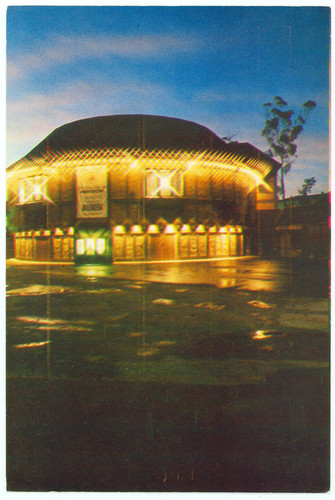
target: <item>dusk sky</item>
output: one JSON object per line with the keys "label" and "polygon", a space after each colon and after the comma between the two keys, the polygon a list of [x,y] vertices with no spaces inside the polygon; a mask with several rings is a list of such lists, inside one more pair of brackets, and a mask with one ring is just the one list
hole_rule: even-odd
{"label": "dusk sky", "polygon": [[316,176],[317,182],[312,192],[328,191],[329,164],[329,46],[330,40],[329,9],[321,7],[71,7],[14,6],[7,9],[7,166],[19,159],[59,125],[79,119],[102,115],[142,113],[175,117],[193,121],[210,128],[220,137],[229,136],[240,142],[249,142],[265,152],[267,144],[260,134],[264,121],[263,104],[279,95],[295,109],[309,99],[317,103],[298,142],[298,158],[286,179],[287,195],[295,195],[306,177]]}

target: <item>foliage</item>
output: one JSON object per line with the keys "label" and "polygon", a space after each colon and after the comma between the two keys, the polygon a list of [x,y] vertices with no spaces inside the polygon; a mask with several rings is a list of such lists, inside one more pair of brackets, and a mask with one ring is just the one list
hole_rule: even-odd
{"label": "foliage", "polygon": [[18,209],[16,206],[8,209],[6,217],[6,226],[7,230],[11,233],[14,233],[20,230],[16,220],[17,218]]}
{"label": "foliage", "polygon": [[301,189],[298,190],[299,195],[303,196],[307,196],[311,191],[316,182],[315,176],[310,178],[308,178],[304,179],[304,182],[301,188]]}
{"label": "foliage", "polygon": [[272,102],[264,104],[265,114],[265,123],[260,135],[266,138],[270,148],[267,152],[270,156],[280,159],[280,193],[285,200],[285,189],[284,176],[290,171],[292,164],[296,157],[297,146],[295,142],[302,131],[310,111],[316,107],[316,103],[310,100],[305,102],[297,115],[292,109],[288,109],[288,104],[280,96],[275,96]]}

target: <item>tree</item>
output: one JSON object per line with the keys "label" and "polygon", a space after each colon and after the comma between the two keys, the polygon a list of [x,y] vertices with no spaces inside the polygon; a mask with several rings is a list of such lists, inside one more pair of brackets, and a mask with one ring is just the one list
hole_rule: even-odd
{"label": "tree", "polygon": [[270,148],[266,153],[275,158],[279,158],[281,166],[280,169],[280,192],[283,200],[285,197],[285,186],[284,177],[290,171],[292,164],[297,156],[297,146],[295,142],[302,131],[309,113],[316,107],[316,103],[310,100],[305,102],[297,115],[292,109],[288,109],[288,105],[281,97],[277,96],[273,98],[273,102],[267,103],[263,105],[265,110],[265,122],[261,134],[267,141]]}
{"label": "tree", "polygon": [[311,191],[316,182],[315,176],[314,177],[308,178],[304,179],[304,183],[302,185],[301,189],[298,190],[298,194],[302,196],[307,196]]}

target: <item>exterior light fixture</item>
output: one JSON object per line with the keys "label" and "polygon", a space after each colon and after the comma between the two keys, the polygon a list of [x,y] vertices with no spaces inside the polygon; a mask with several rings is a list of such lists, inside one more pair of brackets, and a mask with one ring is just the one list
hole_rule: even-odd
{"label": "exterior light fixture", "polygon": [[191,233],[191,228],[189,224],[183,224],[180,230],[180,232],[184,234]]}
{"label": "exterior light fixture", "polygon": [[147,232],[150,234],[159,234],[160,232],[158,226],[154,224],[153,224],[149,226]]}
{"label": "exterior light fixture", "polygon": [[143,232],[142,227],[139,225],[135,225],[131,227],[131,234],[142,234]]}
{"label": "exterior light fixture", "polygon": [[174,234],[176,233],[176,229],[174,225],[172,224],[168,224],[165,229],[164,232],[166,234]]}

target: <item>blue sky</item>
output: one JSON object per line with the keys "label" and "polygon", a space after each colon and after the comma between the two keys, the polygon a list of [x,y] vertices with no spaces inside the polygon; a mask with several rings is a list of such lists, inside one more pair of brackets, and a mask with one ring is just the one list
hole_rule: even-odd
{"label": "blue sky", "polygon": [[329,108],[329,9],[320,7],[120,7],[86,7],[12,6],[7,9],[7,165],[19,159],[55,128],[73,120],[100,115],[138,113],[172,116],[194,121],[208,127],[221,137],[232,136],[234,140],[250,143],[263,150],[268,148],[260,133],[264,120],[262,105],[278,94],[294,108],[311,99],[317,103],[298,142],[298,157],[286,181],[288,195],[295,195],[306,177],[316,176],[317,182],[313,192],[327,191],[329,172],[328,160]]}

